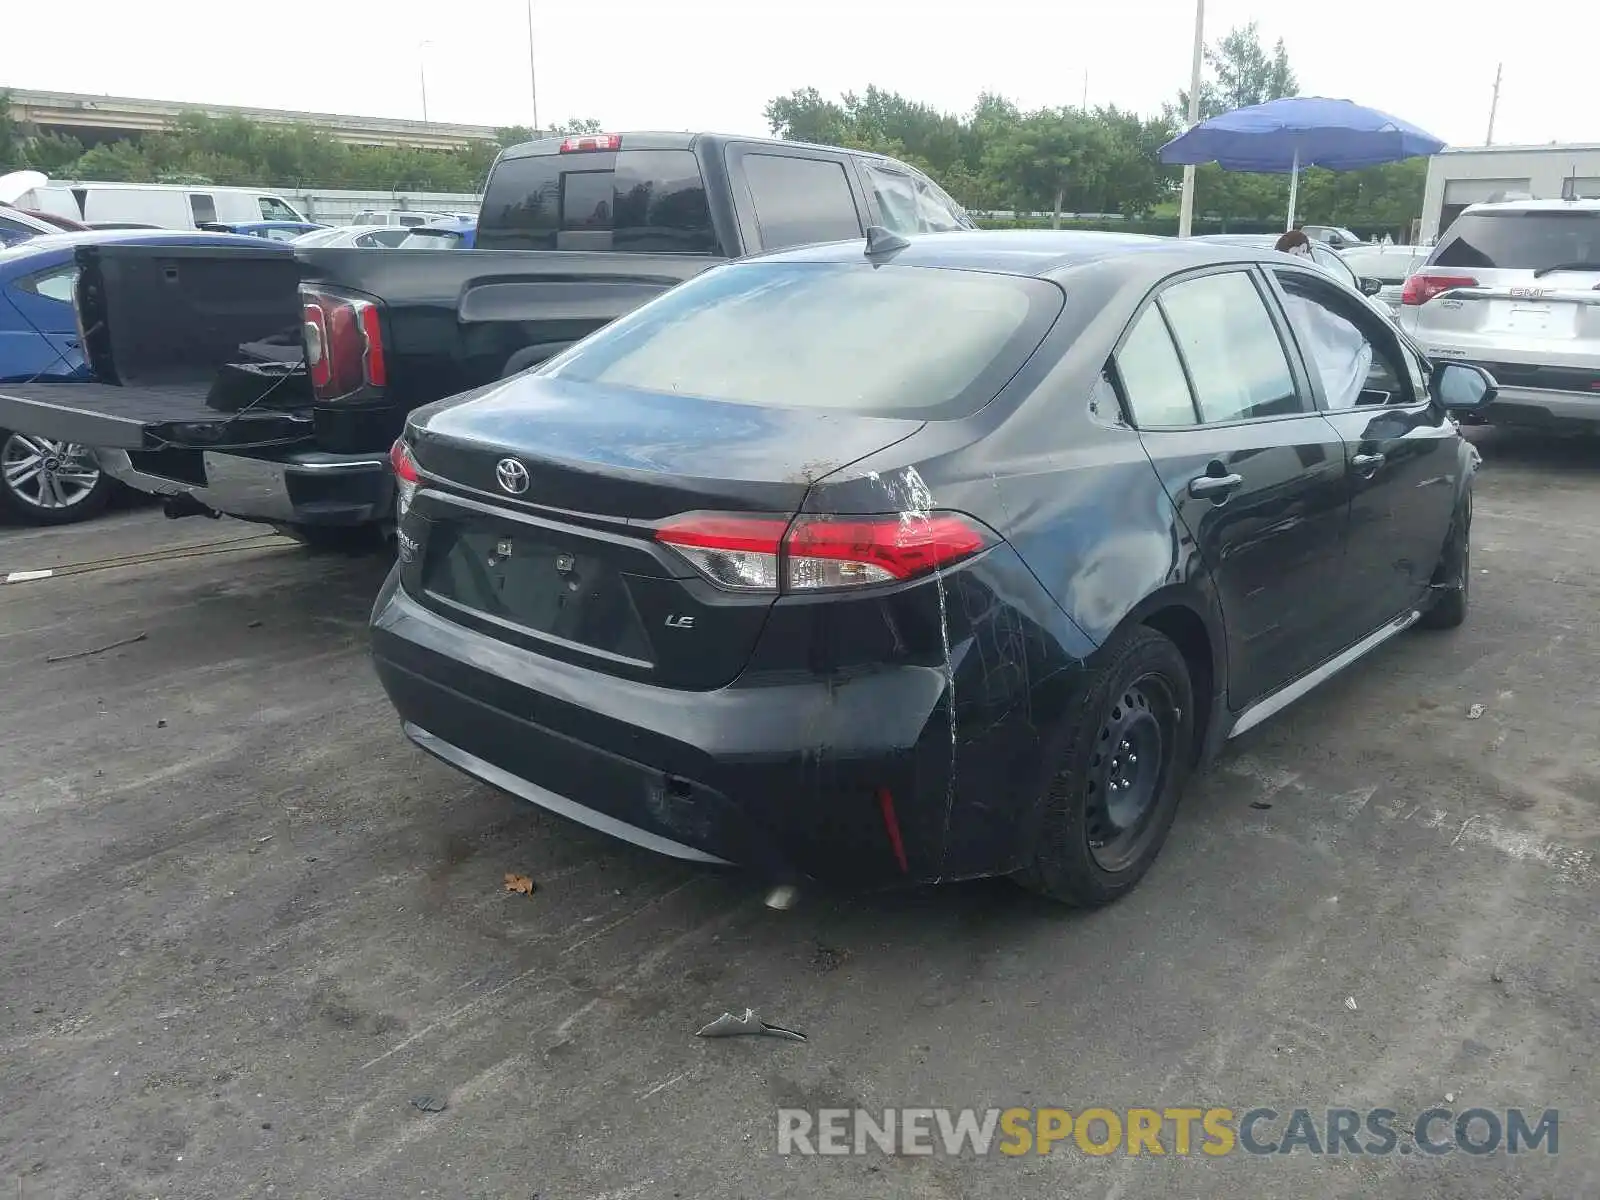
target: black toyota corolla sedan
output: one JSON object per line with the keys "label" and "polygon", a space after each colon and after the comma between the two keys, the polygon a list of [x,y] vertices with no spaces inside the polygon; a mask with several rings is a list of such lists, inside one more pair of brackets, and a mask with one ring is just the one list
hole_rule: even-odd
{"label": "black toyota corolla sedan", "polygon": [[1190,772],[1220,747],[1409,626],[1453,627],[1466,614],[1473,454],[1447,413],[1488,404],[1495,382],[1473,366],[1429,363],[1358,294],[1310,264],[1246,247],[1086,233],[949,233],[907,241],[876,229],[871,237],[721,265],[646,305],[530,372],[414,412],[392,458],[400,483],[399,560],[373,611],[373,648],[380,677],[414,742],[467,774],[592,827],[678,858],[745,866],[774,880],[927,881],[1003,873],[1070,904],[1100,905],[1131,889],[1158,854]]}

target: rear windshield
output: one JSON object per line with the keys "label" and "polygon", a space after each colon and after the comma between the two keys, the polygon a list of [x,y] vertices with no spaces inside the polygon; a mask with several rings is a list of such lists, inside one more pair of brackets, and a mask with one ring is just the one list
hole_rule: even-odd
{"label": "rear windshield", "polygon": [[1426,261],[1426,252],[1420,253],[1365,251],[1344,251],[1343,259],[1357,276],[1375,278],[1386,284],[1401,284]]}
{"label": "rear windshield", "polygon": [[442,250],[457,249],[464,239],[459,232],[448,230],[411,229],[398,244],[397,248],[408,249],[433,249]]}
{"label": "rear windshield", "polygon": [[479,218],[478,249],[579,250],[719,254],[697,157],[689,150],[623,150],[616,152],[582,152],[502,158],[491,174]]}
{"label": "rear windshield", "polygon": [[1464,213],[1451,225],[1444,241],[1436,250],[1431,263],[1436,266],[1487,269],[1546,270],[1568,264],[1600,264],[1600,211],[1575,209],[1568,211],[1532,210]]}
{"label": "rear windshield", "polygon": [[824,263],[764,262],[734,265],[705,273],[610,326],[551,363],[545,373],[560,379],[767,406],[842,410],[865,415],[935,418],[964,417],[993,399],[1040,342],[1064,304],[1057,286],[1036,278],[943,269]]}

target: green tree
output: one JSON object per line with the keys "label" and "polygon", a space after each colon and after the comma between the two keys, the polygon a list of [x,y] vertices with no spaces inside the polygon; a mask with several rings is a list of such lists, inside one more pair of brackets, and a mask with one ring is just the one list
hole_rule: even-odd
{"label": "green tree", "polygon": [[823,144],[841,144],[850,133],[849,122],[842,105],[824,99],[816,88],[803,88],[769,101],[765,107],[764,114],[772,134],[785,139]]}
{"label": "green tree", "polygon": [[73,167],[71,173],[79,178],[112,182],[155,182],[156,173],[136,142],[122,141],[101,144],[88,149]]}
{"label": "green tree", "polygon": [[1059,228],[1061,215],[1069,199],[1076,205],[1100,193],[1111,139],[1102,125],[1075,109],[1041,109],[1023,118],[987,149],[985,163],[997,182],[1013,199],[1013,208],[1047,209],[1053,212],[1052,226]]}
{"label": "green tree", "polygon": [[11,115],[12,96],[9,90],[0,90],[0,173],[7,173],[25,165],[23,131],[21,125]]}
{"label": "green tree", "polygon": [[[1284,41],[1280,38],[1270,52],[1262,46],[1256,21],[1231,29],[1225,36],[1203,49],[1205,72],[1201,82],[1199,116],[1203,121],[1225,112],[1299,94],[1298,79],[1290,64]],[[1189,96],[1188,90],[1180,90],[1177,102],[1166,109],[1167,117],[1179,128],[1186,127]]]}

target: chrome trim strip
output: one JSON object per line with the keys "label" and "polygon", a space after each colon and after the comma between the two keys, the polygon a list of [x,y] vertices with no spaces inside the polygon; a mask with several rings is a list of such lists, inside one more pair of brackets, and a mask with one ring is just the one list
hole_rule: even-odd
{"label": "chrome trim strip", "polygon": [[1422,616],[1420,610],[1415,610],[1396,619],[1345,650],[1312,671],[1248,706],[1236,719],[1228,735],[1230,739],[1258,725],[1388,640],[1408,628]]}
{"label": "chrome trim strip", "polygon": [[588,827],[651,851],[687,861],[726,866],[734,865],[727,860],[626,823],[536,785],[451,744],[410,722],[404,722],[402,731],[422,749],[455,767],[491,785]]}

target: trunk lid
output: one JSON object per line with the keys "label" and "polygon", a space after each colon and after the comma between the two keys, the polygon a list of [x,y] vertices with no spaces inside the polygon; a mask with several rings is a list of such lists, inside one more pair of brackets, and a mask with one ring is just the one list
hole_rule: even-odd
{"label": "trunk lid", "polygon": [[688,512],[760,513],[788,518],[800,510],[814,480],[914,434],[925,422],[828,410],[772,408],[525,376],[413,414],[407,435],[424,481],[402,524],[402,576],[410,593],[449,618],[544,654],[665,686],[706,690],[728,684],[746,664],[777,593],[724,591],[707,582],[677,553],[653,539],[664,519]]}

